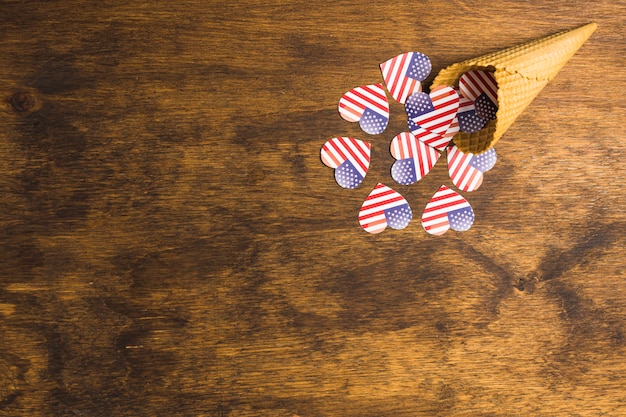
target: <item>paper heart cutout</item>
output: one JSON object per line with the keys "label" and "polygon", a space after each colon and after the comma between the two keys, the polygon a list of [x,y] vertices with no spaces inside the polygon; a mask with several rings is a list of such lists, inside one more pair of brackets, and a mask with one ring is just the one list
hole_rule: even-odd
{"label": "paper heart cutout", "polygon": [[335,168],[335,177],[336,181],[341,187],[351,189],[358,187],[363,180],[368,170],[370,162],[371,147],[370,143],[349,137],[336,137],[327,141],[321,149],[321,159],[324,164],[331,168]]}
{"label": "paper heart cutout", "polygon": [[486,122],[483,118],[478,115],[473,101],[464,97],[460,97],[459,102],[459,108],[457,116],[459,127],[462,132],[471,133],[477,132],[485,126]]}
{"label": "paper heart cutout", "polygon": [[409,117],[409,128],[416,138],[430,146],[440,150],[444,150],[452,137],[447,134],[456,118],[459,105],[459,95],[452,87],[444,86],[440,86],[433,90],[430,94],[422,93],[414,93],[407,100],[405,108]]}
{"label": "paper heart cutout", "polygon": [[374,234],[382,232],[387,226],[397,230],[403,229],[408,226],[412,218],[412,211],[407,201],[397,192],[379,182],[368,196],[362,206],[359,213],[359,222],[361,226],[366,232]]}
{"label": "paper heart cutout", "polygon": [[391,172],[392,178],[398,183],[404,185],[410,185],[418,181],[428,173],[436,163],[441,155],[433,148],[418,140],[415,136],[408,132],[404,132],[397,135],[392,141],[390,147],[390,151],[396,162],[392,165]]}
{"label": "paper heart cutout", "polygon": [[447,148],[448,169],[451,180],[455,186],[461,190],[469,192],[473,191],[479,188],[483,181],[483,173],[493,168],[496,162],[497,158],[496,152],[493,148],[486,152],[476,155],[469,153],[462,153],[454,144]]}
{"label": "paper heart cutout", "polygon": [[389,120],[389,104],[382,84],[375,84],[358,87],[351,90],[344,94],[339,101],[338,109],[342,118],[350,122],[358,122],[362,130],[369,134],[381,134],[385,129]]}
{"label": "paper heart cutout", "polygon": [[465,231],[470,229],[474,221],[474,212],[468,201],[456,192],[443,185],[442,185],[427,204],[422,215],[422,227],[430,234],[437,235],[441,235],[450,229],[457,231]]}
{"label": "paper heart cutout", "polygon": [[427,78],[431,71],[432,67],[430,60],[427,56],[419,52],[407,52],[390,59],[380,64],[381,71],[388,91],[395,100],[403,104],[410,95],[421,90],[421,81]]}

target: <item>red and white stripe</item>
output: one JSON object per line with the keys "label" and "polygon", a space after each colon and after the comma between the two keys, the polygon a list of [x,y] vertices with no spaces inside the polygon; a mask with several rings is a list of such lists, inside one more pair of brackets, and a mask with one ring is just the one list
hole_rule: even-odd
{"label": "red and white stripe", "polygon": [[[458,113],[468,110],[462,110],[462,106],[466,106],[467,105],[466,101],[463,97],[459,95],[459,108],[450,126],[446,132],[443,137],[450,140],[459,132],[460,128],[458,122]],[[457,93],[458,95],[458,90],[454,89]]]}
{"label": "red and white stripe", "polygon": [[370,108],[377,113],[387,118],[389,117],[389,104],[382,84],[376,84],[358,87],[351,90],[344,94],[340,99],[338,107],[341,117],[348,121],[353,122],[359,121],[366,108]]}
{"label": "red and white stripe", "polygon": [[450,227],[448,216],[448,212],[470,206],[466,199],[444,185],[443,184],[433,196],[426,206],[422,216],[422,226],[429,234],[438,235],[444,234]]}
{"label": "red and white stripe", "polygon": [[411,132],[419,141],[423,142],[427,145],[441,151],[443,151],[451,139],[431,132],[419,126],[418,129]]}
{"label": "red and white stripe", "polygon": [[443,135],[450,126],[456,115],[459,107],[459,95],[452,87],[442,86],[435,89],[429,94],[434,108],[434,111],[413,118],[414,122],[425,129],[436,134]]}
{"label": "red and white stripe", "polygon": [[443,138],[448,140],[449,141],[453,138],[455,134],[459,132],[460,128],[459,129],[458,119],[455,115],[455,117],[452,123],[446,132],[443,136]]}
{"label": "red and white stripe", "polygon": [[408,132],[403,132],[396,136],[392,141],[390,147],[390,151],[393,157],[398,160],[410,158],[415,159],[417,172],[418,180],[424,177],[432,168],[441,156],[435,149],[418,140],[414,135]]}
{"label": "red and white stripe", "polygon": [[407,72],[412,60],[414,52],[409,52],[397,56],[380,64],[381,71],[388,90],[393,98],[404,105],[408,96],[416,92],[421,92],[421,85],[420,81],[414,79],[406,76]]}
{"label": "red and white stripe", "polygon": [[463,191],[471,192],[479,188],[483,181],[484,176],[482,172],[470,165],[470,163],[474,155],[471,153],[462,153],[455,145],[451,145],[447,149],[448,170],[452,183],[458,188]]}
{"label": "red and white stripe", "polygon": [[458,113],[462,113],[470,111],[475,110],[475,106],[474,101],[471,100],[463,96],[459,96],[459,106]]}
{"label": "red and white stripe", "polygon": [[408,204],[406,200],[397,192],[381,183],[378,183],[371,193],[368,196],[363,204],[359,213],[359,222],[362,228],[366,231],[373,234],[382,232],[386,228],[387,223],[384,211],[402,204]]}
{"label": "red and white stripe", "polygon": [[430,95],[435,111],[430,113],[413,118],[414,122],[419,125],[418,129],[411,132],[417,139],[438,150],[443,151],[453,137],[459,130],[457,115],[459,104],[459,95],[453,88],[445,86],[440,86],[433,90]]}
{"label": "red and white stripe", "polygon": [[461,76],[459,80],[459,89],[462,95],[468,99],[475,101],[480,94],[484,92],[493,103],[497,105],[497,93],[498,87],[493,73],[485,71],[479,71],[475,70],[473,71],[468,71]]}
{"label": "red and white stripe", "polygon": [[371,147],[370,143],[349,137],[336,137],[327,141],[323,146],[321,150],[321,159],[324,164],[332,168],[336,168],[346,160],[350,160],[353,166],[358,170],[362,177],[365,177],[370,163]]}

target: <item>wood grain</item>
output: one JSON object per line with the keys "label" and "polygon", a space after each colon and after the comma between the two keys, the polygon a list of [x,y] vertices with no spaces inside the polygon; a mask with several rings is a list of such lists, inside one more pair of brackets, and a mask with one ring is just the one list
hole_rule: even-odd
{"label": "wood grain", "polygon": [[[0,22],[0,416],[347,416],[626,416],[625,359],[626,212],[623,125],[626,115],[622,94],[625,81],[624,1],[568,2],[485,1],[371,2],[234,2],[1,1]],[[417,217],[407,229],[373,236],[360,230],[356,217],[361,202],[378,181],[392,185],[388,141],[405,128],[402,105],[391,103],[391,122],[385,134],[369,137],[338,117],[335,103],[346,90],[361,84],[380,82],[379,63],[401,52],[417,50],[431,56],[435,72],[452,63],[590,22],[598,22],[598,29],[497,144],[499,160],[478,191],[466,195],[478,216],[472,231],[433,238],[417,222],[427,201],[441,184],[451,185],[441,161],[421,183],[400,189]],[[318,156],[324,141],[336,135],[353,135],[373,142],[372,166],[361,188],[341,190]]]}

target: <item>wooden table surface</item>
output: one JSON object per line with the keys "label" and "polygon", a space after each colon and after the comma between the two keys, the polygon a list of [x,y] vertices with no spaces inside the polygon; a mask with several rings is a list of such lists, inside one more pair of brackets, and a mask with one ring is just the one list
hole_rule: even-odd
{"label": "wooden table surface", "polygon": [[[0,18],[0,416],[302,416],[481,416],[626,416],[626,290],[625,108],[623,98],[625,80],[624,1],[425,1],[372,2],[242,1],[238,2],[2,1]],[[390,126],[382,135],[370,136],[338,117],[337,101],[345,91],[358,85],[381,82],[379,63],[402,52],[416,50],[431,56],[433,71],[426,84],[446,65],[591,22],[599,24],[595,33],[511,127],[496,146],[499,160],[478,191],[464,194],[475,210],[476,221],[471,231],[431,237],[419,223],[424,205],[441,184],[451,186],[444,158],[425,179],[410,187],[395,185],[390,175],[389,140],[406,127],[402,105],[392,101]],[[372,142],[372,165],[362,185],[354,190],[341,189],[319,158],[320,146],[332,136],[355,136]],[[356,215],[365,197],[378,181],[398,189],[413,207],[414,221],[404,230],[371,235],[360,229]]]}

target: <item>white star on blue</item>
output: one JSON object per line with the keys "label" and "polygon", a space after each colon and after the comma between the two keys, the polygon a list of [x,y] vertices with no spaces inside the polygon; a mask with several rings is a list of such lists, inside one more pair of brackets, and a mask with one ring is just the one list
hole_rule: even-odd
{"label": "white star on blue", "polygon": [[410,119],[408,119],[407,124],[410,132],[415,134],[420,128],[420,126],[418,125]]}
{"label": "white star on blue", "polygon": [[419,52],[412,53],[411,61],[407,70],[407,77],[412,78],[419,81],[422,81],[427,78],[430,73],[432,68],[432,64],[427,56]]}
{"label": "white star on blue", "polygon": [[361,129],[365,132],[373,135],[382,133],[385,129],[389,119],[385,117],[368,108],[366,108],[359,122]]}
{"label": "white star on blue", "polygon": [[459,126],[459,130],[463,132],[469,133],[473,133],[478,131],[483,128],[486,123],[486,121],[476,114],[476,110],[471,110],[460,113],[458,113],[457,118]]}
{"label": "white star on blue", "polygon": [[468,206],[452,211],[448,212],[448,219],[451,229],[457,231],[466,231],[470,229],[474,221],[474,213],[472,208]]}
{"label": "white star on blue", "polygon": [[414,183],[418,181],[416,174],[415,166],[415,162],[413,158],[404,159],[398,160],[392,165],[391,172],[392,178],[398,183],[404,185],[409,185]]}
{"label": "white star on blue", "polygon": [[481,154],[475,155],[472,158],[470,162],[471,166],[482,172],[485,172],[493,168],[496,162],[497,158],[495,150],[493,148],[488,151]]}
{"label": "white star on blue", "polygon": [[351,161],[347,160],[340,165],[335,169],[335,178],[337,182],[341,187],[350,189],[358,187],[362,183],[363,179],[358,170],[356,170]]}
{"label": "white star on blue", "polygon": [[412,218],[412,212],[410,207],[407,202],[406,204],[399,205],[395,207],[384,210],[385,217],[388,225],[390,228],[398,230],[407,227],[410,222]]}
{"label": "white star on blue", "polygon": [[409,118],[412,119],[418,116],[429,113],[435,110],[429,95],[425,93],[421,92],[417,92],[412,94],[405,102],[405,110]]}
{"label": "white star on blue", "polygon": [[496,118],[496,114],[498,109],[497,105],[493,103],[485,93],[481,93],[481,95],[476,98],[475,103],[476,113],[482,118],[486,120],[492,120]]}

